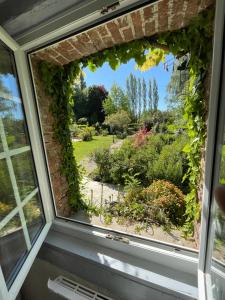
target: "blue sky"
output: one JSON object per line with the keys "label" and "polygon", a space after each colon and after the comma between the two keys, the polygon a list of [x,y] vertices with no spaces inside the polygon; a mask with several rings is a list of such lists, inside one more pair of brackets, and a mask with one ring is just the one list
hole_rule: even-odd
{"label": "blue sky", "polygon": [[12,117],[15,119],[23,119],[23,110],[22,112],[20,97],[17,82],[16,78],[11,74],[6,74],[8,75],[1,75],[0,78],[4,86],[10,93],[14,98],[13,98],[15,102],[15,106],[12,112]]}
{"label": "blue sky", "polygon": [[163,63],[161,63],[156,67],[154,67],[147,71],[143,72],[135,69],[136,64],[134,60],[130,60],[127,64],[122,64],[115,72],[111,69],[108,63],[105,63],[102,67],[98,69],[94,72],[92,72],[87,68],[83,68],[86,75],[85,79],[87,86],[96,85],[104,85],[108,92],[113,84],[116,83],[126,91],[126,78],[130,75],[131,71],[136,77],[145,78],[148,87],[148,82],[150,78],[155,78],[157,80],[159,92],[159,109],[165,110],[167,105],[165,100],[167,83],[169,83],[172,71],[173,66],[172,61],[173,63],[174,57],[170,53],[166,58],[166,62],[168,62],[169,67],[169,71],[165,71]]}
{"label": "blue sky", "polygon": [[12,74],[8,74],[6,75],[2,75],[1,74],[0,79],[3,83],[5,88],[7,88],[13,96],[18,97],[19,97],[19,93],[16,79]]}

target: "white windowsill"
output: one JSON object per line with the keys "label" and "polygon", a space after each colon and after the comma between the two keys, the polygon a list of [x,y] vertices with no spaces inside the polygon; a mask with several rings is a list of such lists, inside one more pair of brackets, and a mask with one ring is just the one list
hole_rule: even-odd
{"label": "white windowsill", "polygon": [[181,297],[181,299],[196,299],[198,295],[197,282],[197,269],[198,259],[193,257],[154,247],[139,243],[130,242],[130,244],[125,244],[121,242],[111,240],[104,238],[103,234],[88,230],[85,234],[85,230],[81,231],[79,227],[72,223],[56,219],[50,232],[49,233],[45,242],[49,245],[89,260],[102,266],[110,268],[114,272],[118,272],[140,283],[172,295]]}

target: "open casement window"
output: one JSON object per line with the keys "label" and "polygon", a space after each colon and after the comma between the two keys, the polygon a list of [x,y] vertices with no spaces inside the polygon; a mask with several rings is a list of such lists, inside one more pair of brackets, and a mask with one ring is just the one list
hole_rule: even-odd
{"label": "open casement window", "polygon": [[22,284],[51,225],[51,220],[50,216],[47,212],[47,198],[50,197],[48,186],[45,184],[48,180],[45,174],[44,161],[41,156],[40,141],[36,124],[36,117],[32,107],[32,94],[29,94],[29,79],[26,81],[26,68],[23,59],[25,54],[21,51],[16,43],[2,30],[0,32],[0,299],[14,299],[20,289]]}
{"label": "open casement window", "polygon": [[[223,281],[225,277],[225,272],[223,268],[223,246],[224,240],[223,231],[224,223],[223,218],[218,210],[210,219],[211,211],[214,211],[214,204],[211,205],[213,197],[213,186],[219,182],[219,168],[221,157],[221,148],[219,148],[219,154],[215,155],[219,157],[214,163],[215,149],[215,145],[219,145],[224,144],[223,136],[224,126],[223,114],[224,110],[224,97],[220,97],[219,83],[222,77],[221,65],[223,53],[222,52],[223,39],[224,7],[224,1],[217,1],[214,44],[214,58],[212,66],[212,77],[210,101],[211,101],[210,112],[208,124],[208,140],[206,164],[206,171],[204,193],[204,203],[202,215],[201,247],[199,253],[199,265],[198,269],[199,277],[199,299],[223,299]],[[150,242],[130,237],[130,245],[141,244],[146,248],[146,256],[151,261],[155,256],[155,263],[161,264],[165,264],[165,268],[170,267],[177,258],[177,260],[172,267],[178,268],[182,265],[177,264],[183,260],[182,267],[184,269],[194,267],[189,262],[187,258],[191,258],[191,253],[186,252],[179,248],[180,254],[179,260],[176,247],[168,247],[162,244],[155,242]],[[93,240],[93,244],[99,242],[100,245],[107,245],[109,248],[111,244],[105,239],[110,231],[104,230],[100,228],[84,226],[77,222],[65,223],[65,219],[61,218],[55,221],[55,226],[61,227],[59,230],[62,234],[71,232],[79,238],[85,239],[85,235],[90,244]],[[38,39],[32,43],[25,45],[25,49],[34,53],[36,49],[40,50],[44,43],[51,44],[51,39],[48,34],[45,41],[45,37],[39,39],[40,43],[38,45]],[[170,251],[170,259],[165,262],[161,261],[162,256],[160,252],[157,255],[149,250],[151,246],[156,248]],[[52,40],[59,39],[62,34],[65,36],[69,33],[77,31],[75,25],[62,32],[58,31],[59,35],[57,37],[56,30],[52,36]],[[114,248],[117,252],[126,247],[119,244]],[[221,130],[220,136],[216,137],[216,132],[218,123]],[[140,258],[136,252],[135,246],[131,251],[136,257]],[[222,116],[218,120],[217,112],[220,111]],[[212,249],[218,249],[218,246],[220,250],[215,250],[212,256]],[[217,227],[213,226],[213,219]],[[216,232],[220,229],[220,235]],[[197,273],[197,268],[193,272]],[[181,256],[186,255],[185,259]],[[219,259],[218,258],[214,255],[219,255]],[[223,81],[221,85],[225,85]],[[218,107],[216,104],[218,99]]]}
{"label": "open casement window", "polygon": [[[15,298],[42,244],[46,237],[54,215],[52,208],[50,186],[42,147],[42,143],[37,116],[35,102],[31,85],[31,74],[28,69],[26,51],[33,51],[76,30],[76,24],[62,28],[33,41],[29,41],[20,47],[0,28],[0,266],[0,300],[11,300]],[[211,97],[206,165],[206,170],[202,219],[201,245],[199,253],[199,282],[198,287],[200,300],[212,299],[221,300],[225,298],[224,286],[225,270],[224,256],[225,238],[224,227],[225,221],[221,212],[214,203],[213,196],[214,187],[223,179],[224,167],[224,125],[225,95],[224,91],[225,81],[221,68],[224,55],[223,42],[224,26],[224,1],[217,1],[215,34],[214,43],[214,57],[212,69]],[[193,262],[191,254],[176,248],[171,248],[160,243],[148,242],[137,238],[131,239],[130,246],[118,243],[118,247],[110,240],[106,238],[108,232],[97,228],[88,228],[74,222],[69,223],[61,218],[54,222],[63,236],[65,232],[81,239],[87,238],[87,242],[111,248],[112,252],[121,250],[138,259],[148,259],[165,266],[166,269],[170,263],[173,268],[193,269],[197,273]],[[93,13],[92,23],[97,20]],[[222,85],[222,94],[219,90]],[[217,116],[219,110],[221,116]],[[217,125],[219,129],[217,134]]]}
{"label": "open casement window", "polygon": [[[225,82],[224,78],[225,70],[224,35],[224,27],[225,5],[224,1],[218,1],[217,4],[215,24],[214,49],[212,71],[208,125],[208,136],[206,160],[202,214],[201,245],[199,255],[198,282],[199,294],[199,299],[209,299],[220,300],[225,299],[225,288],[224,284],[225,276],[225,220],[224,213],[216,201],[215,196],[215,192],[218,187],[225,184],[225,166],[224,162],[225,158],[225,104]],[[224,203],[225,196],[222,200]]]}

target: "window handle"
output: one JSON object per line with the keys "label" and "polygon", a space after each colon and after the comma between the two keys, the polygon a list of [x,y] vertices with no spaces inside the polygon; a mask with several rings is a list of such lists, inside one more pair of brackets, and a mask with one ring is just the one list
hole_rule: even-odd
{"label": "window handle", "polygon": [[107,234],[106,237],[106,238],[116,241],[122,242],[128,244],[130,243],[128,242],[130,242],[128,238],[122,237],[118,235]]}
{"label": "window handle", "polygon": [[119,1],[116,1],[116,2],[107,6],[104,6],[101,10],[101,14],[103,15],[110,12],[111,11],[116,10],[119,5],[120,7],[120,5]]}

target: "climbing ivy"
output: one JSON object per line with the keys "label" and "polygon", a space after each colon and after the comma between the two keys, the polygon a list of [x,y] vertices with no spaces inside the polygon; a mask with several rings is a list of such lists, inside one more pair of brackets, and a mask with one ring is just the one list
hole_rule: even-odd
{"label": "climbing ivy", "polygon": [[183,117],[186,121],[187,132],[190,138],[190,144],[185,147],[184,150],[187,154],[189,168],[183,179],[189,179],[190,192],[186,197],[186,222],[184,228],[186,234],[194,234],[194,224],[200,220],[200,205],[198,196],[198,192],[200,188],[201,180],[201,161],[203,150],[205,146],[206,132],[207,102],[205,89],[209,88],[205,86],[206,80],[210,66],[212,51],[213,22],[214,18],[214,10],[208,10],[199,15],[189,26],[176,32],[169,32],[160,36],[158,42],[168,46],[169,51],[173,53],[176,56],[188,53],[190,54],[189,69],[189,91],[186,96],[185,101],[185,112]]}
{"label": "climbing ivy", "polygon": [[80,190],[80,186],[81,176],[77,165],[73,155],[73,148],[71,140],[69,127],[72,115],[71,107],[73,100],[73,88],[74,74],[77,74],[78,70],[74,65],[61,67],[46,63],[40,63],[40,69],[47,93],[52,96],[53,101],[50,107],[51,112],[54,118],[53,130],[55,139],[57,140],[61,147],[61,166],[60,170],[62,175],[66,177],[68,185],[68,190],[67,195],[70,206],[76,211],[83,207],[86,205],[82,202]]}
{"label": "climbing ivy", "polygon": [[51,107],[55,122],[54,127],[54,135],[60,144],[62,153],[62,173],[66,176],[69,188],[68,193],[69,201],[72,207],[76,210],[83,206],[79,188],[80,178],[78,170],[73,154],[73,149],[70,137],[69,126],[71,118],[71,105],[73,102],[73,83],[75,78],[79,75],[82,68],[87,67],[93,72],[107,61],[114,71],[121,63],[127,63],[130,59],[134,59],[139,67],[144,66],[150,66],[154,65],[150,55],[146,55],[146,50],[153,51],[157,65],[160,61],[155,54],[159,53],[162,59],[163,56],[162,51],[154,51],[154,49],[160,49],[166,52],[172,52],[174,56],[179,57],[188,53],[190,54],[190,58],[188,67],[190,76],[189,85],[189,92],[186,97],[185,102],[185,112],[184,116],[187,126],[187,131],[191,141],[183,150],[187,153],[189,164],[189,168],[184,178],[189,180],[190,192],[186,198],[186,213],[187,221],[185,225],[185,230],[187,234],[192,234],[194,230],[194,222],[199,220],[200,216],[200,208],[198,196],[198,191],[200,183],[201,171],[200,163],[205,142],[206,134],[206,103],[204,87],[205,81],[210,63],[212,52],[212,38],[213,32],[212,27],[214,16],[214,9],[205,11],[194,19],[190,25],[177,31],[169,32],[119,45],[113,47],[80,59],[62,67],[52,65],[46,62],[40,63],[41,74],[48,93],[52,96],[54,100]]}

